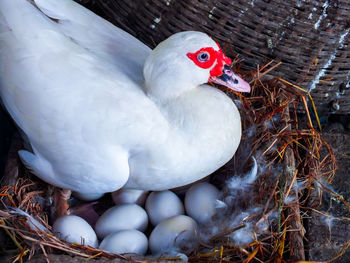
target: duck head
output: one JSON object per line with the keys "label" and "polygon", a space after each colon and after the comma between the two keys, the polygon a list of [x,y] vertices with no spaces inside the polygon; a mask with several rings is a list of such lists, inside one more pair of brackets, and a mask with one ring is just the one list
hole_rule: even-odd
{"label": "duck head", "polygon": [[241,92],[250,92],[250,85],[230,69],[231,59],[225,56],[219,45],[204,33],[192,31],[187,31],[175,34],[162,42],[155,48],[147,59],[144,66],[144,74],[146,90],[149,95],[160,100],[172,99],[190,90],[200,87],[200,85],[211,82],[221,85],[233,90]]}

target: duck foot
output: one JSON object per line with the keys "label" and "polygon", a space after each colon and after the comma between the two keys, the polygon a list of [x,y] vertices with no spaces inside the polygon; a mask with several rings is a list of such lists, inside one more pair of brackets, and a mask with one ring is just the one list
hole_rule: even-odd
{"label": "duck foot", "polygon": [[55,217],[57,218],[61,216],[67,215],[71,214],[70,213],[68,201],[70,198],[72,192],[70,191],[72,190],[63,189],[55,187],[54,191],[53,198],[55,209]]}

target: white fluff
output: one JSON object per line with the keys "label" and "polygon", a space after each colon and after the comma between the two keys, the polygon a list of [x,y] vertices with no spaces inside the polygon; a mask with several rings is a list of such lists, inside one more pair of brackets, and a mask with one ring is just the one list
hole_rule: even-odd
{"label": "white fluff", "polygon": [[250,172],[243,177],[243,178],[238,176],[234,176],[230,179],[227,182],[227,186],[230,191],[235,191],[244,189],[249,188],[252,183],[254,183],[257,178],[258,172],[258,167],[256,159],[253,157],[252,156],[253,162],[253,166]]}

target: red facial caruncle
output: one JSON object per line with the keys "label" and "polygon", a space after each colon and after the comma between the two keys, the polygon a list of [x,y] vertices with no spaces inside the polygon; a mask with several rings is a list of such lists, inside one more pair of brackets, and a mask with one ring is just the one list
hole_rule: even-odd
{"label": "red facial caruncle", "polygon": [[214,48],[210,47],[206,47],[201,49],[194,53],[187,53],[187,56],[198,66],[204,69],[206,69],[211,68],[214,64],[216,61],[216,65],[210,70],[210,77],[214,77],[222,75],[222,71],[224,66],[224,64],[230,65],[231,63],[231,59],[225,56],[222,51],[218,43],[217,44],[219,48],[219,51],[214,50]]}

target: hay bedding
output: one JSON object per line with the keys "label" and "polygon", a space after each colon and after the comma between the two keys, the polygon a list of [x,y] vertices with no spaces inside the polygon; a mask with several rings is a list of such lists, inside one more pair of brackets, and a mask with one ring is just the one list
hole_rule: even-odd
{"label": "hay bedding", "polygon": [[[316,211],[323,191],[331,191],[327,184],[330,183],[335,172],[336,164],[332,150],[317,131],[317,120],[312,122],[306,99],[308,95],[299,87],[279,78],[270,77],[273,70],[278,70],[278,64],[271,62],[253,72],[241,72],[252,84],[252,91],[248,98],[238,93],[228,93],[237,103],[241,112],[243,127],[242,142],[232,161],[218,171],[211,177],[211,181],[222,189],[223,195],[216,216],[199,232],[204,240],[197,249],[186,251],[189,262],[280,262],[305,260],[304,236],[305,232],[303,225],[307,219],[308,210]],[[19,162],[16,152],[21,146],[15,139],[8,163],[0,194],[0,225],[9,237],[10,243],[16,247],[16,256],[12,258],[14,262],[29,258],[36,254],[44,254],[49,262],[48,254],[66,254],[88,259],[118,259],[133,262],[181,261],[179,257],[158,258],[142,257],[130,255],[114,255],[89,247],[67,243],[58,239],[49,231],[45,232],[32,226],[33,217],[50,231],[49,219],[50,193],[48,185],[29,173]],[[257,178],[249,178],[255,157],[259,168]],[[13,207],[28,212],[32,217],[12,213]],[[297,109],[301,106],[305,108],[307,118],[298,116]],[[333,196],[350,208],[341,196],[333,192]],[[240,64],[236,62],[236,70],[240,71]]]}

